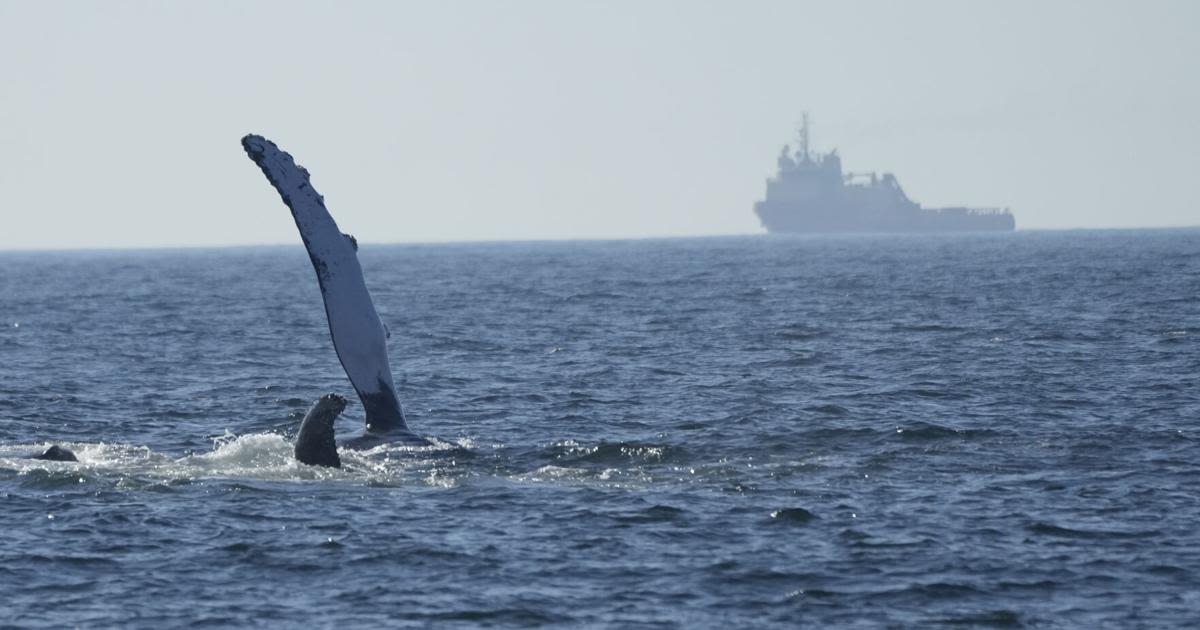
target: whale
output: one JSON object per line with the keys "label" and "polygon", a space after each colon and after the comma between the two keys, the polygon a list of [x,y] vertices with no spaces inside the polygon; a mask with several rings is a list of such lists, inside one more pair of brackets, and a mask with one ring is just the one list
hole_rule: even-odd
{"label": "whale", "polygon": [[36,451],[31,454],[20,454],[8,456],[17,459],[26,459],[47,461],[68,462],[77,462],[79,461],[75,453],[69,449],[55,444],[52,444],[43,451]]}
{"label": "whale", "polygon": [[78,460],[75,454],[70,450],[57,445],[52,445],[43,452],[37,455],[31,456],[30,459],[50,461],[54,461],[77,462]]}
{"label": "whale", "polygon": [[[386,444],[428,446],[432,443],[410,431],[396,392],[386,341],[390,335],[377,313],[357,257],[358,243],[354,237],[342,232],[326,208],[323,197],[312,187],[308,171],[296,164],[292,156],[264,137],[251,134],[242,138],[243,149],[262,171],[290,211],[316,274],[325,309],[327,323],[336,354],[365,411],[365,425],[360,435],[339,441],[335,437],[335,422],[348,404],[347,399],[336,393],[325,394],[315,402],[302,420],[294,446],[294,455],[299,462],[313,466],[342,467],[338,449],[367,450]],[[71,450],[53,444],[43,452],[28,457],[39,460],[73,462],[79,461]]]}
{"label": "whale", "polygon": [[294,445],[295,459],[307,465],[340,468],[341,464],[335,437],[335,421],[347,405],[347,399],[335,393],[322,395],[310,408],[303,420]]}
{"label": "whale", "polygon": [[291,213],[316,275],[335,352],[365,411],[365,425],[360,435],[336,443],[333,437],[334,422],[345,407],[347,401],[336,394],[328,394],[319,398],[302,421],[295,448],[296,460],[309,465],[340,467],[337,447],[364,451],[385,444],[423,446],[431,443],[410,430],[396,391],[387,348],[388,331],[379,317],[368,289],[358,257],[358,240],[340,229],[326,207],[324,197],[313,188],[308,171],[296,163],[292,156],[264,137],[251,134],[243,137],[241,143],[247,155],[261,170]]}

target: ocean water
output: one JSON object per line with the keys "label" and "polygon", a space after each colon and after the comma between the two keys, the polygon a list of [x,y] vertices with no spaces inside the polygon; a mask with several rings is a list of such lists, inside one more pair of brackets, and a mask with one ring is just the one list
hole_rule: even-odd
{"label": "ocean water", "polygon": [[[391,360],[411,426],[437,445],[346,454],[343,470],[315,469],[291,461],[290,441],[307,406],[324,392],[352,393],[331,346],[314,275],[302,247],[0,254],[0,626],[25,628],[230,626],[300,627],[928,628],[1151,628],[1200,627],[1200,230],[907,237],[759,237],[631,241],[380,246],[364,244],[360,253],[378,309],[391,331]],[[76,450],[79,464],[24,459],[52,442]],[[349,435],[363,423],[355,400],[338,425]]]}

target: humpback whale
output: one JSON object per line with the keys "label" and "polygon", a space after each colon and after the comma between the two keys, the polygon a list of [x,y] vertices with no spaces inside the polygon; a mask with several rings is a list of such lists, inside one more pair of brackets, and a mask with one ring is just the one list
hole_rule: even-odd
{"label": "humpback whale", "polygon": [[[378,315],[366,285],[357,255],[358,245],[354,237],[342,232],[326,208],[323,197],[312,187],[308,171],[296,164],[292,156],[261,135],[246,135],[241,142],[246,154],[256,163],[290,210],[317,277],[325,308],[327,321],[336,354],[365,410],[365,427],[361,436],[341,442],[341,447],[362,450],[386,443],[429,445],[428,441],[410,432],[396,393],[386,345],[388,334]],[[346,404],[345,398],[330,393],[318,400],[302,422],[295,449],[297,459],[305,464],[338,467],[340,462],[333,437],[333,423]]]}
{"label": "humpback whale", "polygon": [[31,457],[32,459],[52,461],[64,461],[77,462],[78,460],[74,453],[70,450],[56,445],[52,445],[41,454]]}
{"label": "humpback whale", "polygon": [[[353,236],[342,233],[324,205],[324,198],[311,186],[309,173],[272,142],[258,135],[248,135],[242,138],[242,145],[247,154],[260,168],[290,210],[315,272],[323,299],[328,326],[337,356],[365,410],[366,420],[362,435],[339,443],[335,442],[334,423],[346,406],[347,400],[338,394],[326,394],[316,401],[303,419],[294,448],[295,458],[305,464],[340,468],[339,447],[362,450],[389,443],[425,446],[431,443],[410,431],[396,393],[385,340],[390,336],[378,315],[365,282],[357,255],[358,245]],[[73,451],[53,445],[32,459],[59,461],[78,461]]]}
{"label": "humpback whale", "polygon": [[330,392],[317,400],[305,416],[295,442],[294,452],[297,460],[310,465],[333,467],[340,467],[341,463],[335,439],[334,422],[347,404],[346,398]]}

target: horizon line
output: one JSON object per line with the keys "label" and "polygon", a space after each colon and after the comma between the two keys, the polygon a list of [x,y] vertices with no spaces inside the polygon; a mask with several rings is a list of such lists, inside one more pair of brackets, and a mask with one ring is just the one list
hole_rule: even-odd
{"label": "horizon line", "polygon": [[[600,242],[706,239],[745,237],[900,236],[936,236],[982,234],[1002,234],[1048,232],[1159,231],[1200,229],[1200,224],[1186,225],[1148,226],[1017,228],[1011,232],[943,232],[937,233],[841,232],[794,234],[785,233],[774,234],[763,231],[701,234],[676,234],[629,236],[594,236],[570,237],[433,239],[408,241],[377,241],[358,239],[360,245],[381,246],[410,245],[469,245],[474,244]],[[157,244],[141,245],[83,245],[11,247],[0,247],[0,253],[31,253],[48,252],[53,253],[90,252],[203,250],[248,248],[303,247],[303,242],[289,242]]]}

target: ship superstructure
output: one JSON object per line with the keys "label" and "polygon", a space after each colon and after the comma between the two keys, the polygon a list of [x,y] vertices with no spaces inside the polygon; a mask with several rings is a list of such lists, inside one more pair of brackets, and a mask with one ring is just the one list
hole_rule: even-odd
{"label": "ship superstructure", "polygon": [[785,144],[777,160],[778,173],[768,180],[765,199],[756,203],[754,209],[767,231],[774,233],[1001,231],[1012,231],[1015,227],[1014,217],[1008,209],[955,207],[924,208],[907,197],[894,175],[890,173],[843,173],[841,161],[836,149],[824,154],[813,152],[809,146],[809,121],[806,113],[799,131],[795,153]]}

